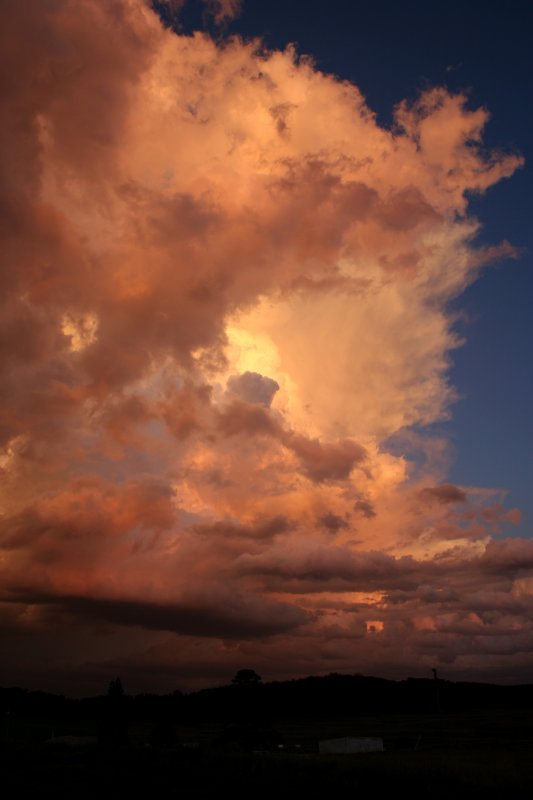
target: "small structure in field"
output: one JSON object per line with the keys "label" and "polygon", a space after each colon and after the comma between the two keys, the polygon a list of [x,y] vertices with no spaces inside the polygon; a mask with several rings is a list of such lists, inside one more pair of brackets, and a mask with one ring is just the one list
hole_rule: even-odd
{"label": "small structure in field", "polygon": [[344,737],[340,738],[319,741],[319,754],[324,755],[351,754],[374,752],[381,752],[384,750],[382,738],[360,737]]}

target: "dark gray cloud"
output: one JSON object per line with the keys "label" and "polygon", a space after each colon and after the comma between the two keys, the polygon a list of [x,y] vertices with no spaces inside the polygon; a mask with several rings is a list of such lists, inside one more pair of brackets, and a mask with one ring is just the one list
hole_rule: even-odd
{"label": "dark gray cloud", "polygon": [[226,520],[209,523],[200,523],[194,526],[194,531],[199,534],[214,538],[214,540],[221,538],[236,539],[247,538],[253,540],[269,540],[279,534],[293,530],[296,526],[294,522],[282,515],[278,515],[267,519],[260,520],[253,524],[244,524],[237,521]]}
{"label": "dark gray cloud", "polygon": [[331,532],[335,533],[340,530],[348,528],[349,525],[346,519],[331,512],[327,512],[318,518],[318,524],[323,528]]}
{"label": "dark gray cloud", "polygon": [[424,488],[420,493],[421,497],[428,499],[433,499],[444,504],[453,503],[465,503],[468,499],[465,491],[451,483],[443,483],[436,486]]}
{"label": "dark gray cloud", "polygon": [[256,403],[268,408],[271,404],[275,394],[280,388],[278,383],[274,380],[268,377],[255,372],[247,371],[239,375],[230,376],[227,383],[228,390],[234,395],[245,402],[250,403]]}
{"label": "dark gray cloud", "polygon": [[358,499],[354,505],[354,509],[362,516],[369,519],[375,517],[376,513],[372,504],[367,500]]}
{"label": "dark gray cloud", "polygon": [[86,597],[78,595],[38,595],[21,589],[13,593],[18,602],[57,607],[88,620],[101,620],[125,626],[136,626],[151,630],[167,631],[200,637],[213,637],[225,639],[247,639],[260,638],[291,630],[308,621],[310,617],[308,613],[294,605],[249,596],[245,598],[226,589],[220,591],[214,590],[210,598],[196,599],[192,597],[179,602],[156,602],[105,597]]}

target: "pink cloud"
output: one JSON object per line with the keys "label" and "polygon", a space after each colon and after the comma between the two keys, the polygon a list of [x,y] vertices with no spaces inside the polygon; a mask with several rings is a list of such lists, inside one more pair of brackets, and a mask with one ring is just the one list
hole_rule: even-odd
{"label": "pink cloud", "polygon": [[[490,656],[493,669],[523,672],[529,662],[532,558],[527,539],[495,539],[521,512],[505,508],[501,494],[447,483],[447,444],[408,431],[447,417],[455,392],[448,382],[449,350],[459,345],[447,304],[475,279],[483,263],[510,251],[508,243],[484,250],[474,245],[478,224],[468,216],[467,197],[512,174],[523,162],[517,154],[485,153],[481,137],[489,112],[469,107],[466,96],[435,87],[396,109],[394,130],[382,129],[356,86],[321,72],[291,49],[270,52],[235,38],[218,44],[205,34],[177,35],[141,0],[42,3],[32,14],[11,0],[4,9],[1,56],[4,75],[2,147],[2,276],[0,433],[2,623],[11,638],[9,670],[31,669],[32,655],[53,641],[56,674],[86,666],[88,677],[128,656],[132,669],[171,671],[189,681],[252,663],[269,676],[359,668],[393,675],[441,661],[465,675]],[[218,25],[236,16],[239,2],[209,3]],[[402,448],[394,455],[387,443],[394,435]]]}

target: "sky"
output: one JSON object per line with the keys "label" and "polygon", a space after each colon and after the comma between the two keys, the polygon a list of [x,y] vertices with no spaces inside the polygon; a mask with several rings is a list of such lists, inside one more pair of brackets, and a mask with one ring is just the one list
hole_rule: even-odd
{"label": "sky", "polygon": [[481,3],[344,3],[213,0],[48,0],[23,4],[7,0],[1,11],[2,140],[1,155],[2,274],[0,432],[0,623],[3,648],[0,683],[77,694],[97,694],[118,673],[128,691],[172,691],[227,683],[238,669],[254,668],[266,681],[333,672],[372,674],[391,678],[432,677],[517,683],[531,681],[533,662],[533,503],[530,488],[532,370],[531,99],[531,11],[526,3],[508,1],[489,17]]}

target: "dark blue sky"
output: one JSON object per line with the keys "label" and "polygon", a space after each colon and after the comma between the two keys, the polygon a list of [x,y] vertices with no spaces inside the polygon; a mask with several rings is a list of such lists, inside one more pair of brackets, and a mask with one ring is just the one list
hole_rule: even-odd
{"label": "dark blue sky", "polygon": [[[291,41],[300,53],[312,55],[318,68],[356,83],[383,125],[389,125],[393,106],[404,98],[412,98],[429,85],[446,85],[451,91],[468,91],[472,108],[483,104],[492,114],[483,139],[487,146],[521,152],[526,165],[509,180],[505,180],[480,197],[472,198],[470,209],[483,223],[479,242],[495,244],[506,238],[522,252],[519,260],[502,262],[486,268],[479,279],[453,305],[466,316],[459,329],[466,339],[465,345],[454,352],[450,378],[462,398],[453,407],[451,421],[437,427],[454,441],[456,455],[449,479],[465,485],[508,488],[507,505],[517,505],[525,516],[519,532],[526,536],[533,531],[533,494],[531,487],[533,380],[533,239],[531,226],[533,97],[533,3],[517,0],[503,3],[463,2],[429,3],[416,0],[400,3],[381,0],[362,2],[303,0],[245,0],[240,17],[229,24],[226,31],[248,37],[261,37],[269,48],[283,48]],[[180,20],[186,32],[209,24],[199,2],[190,2]]]}

